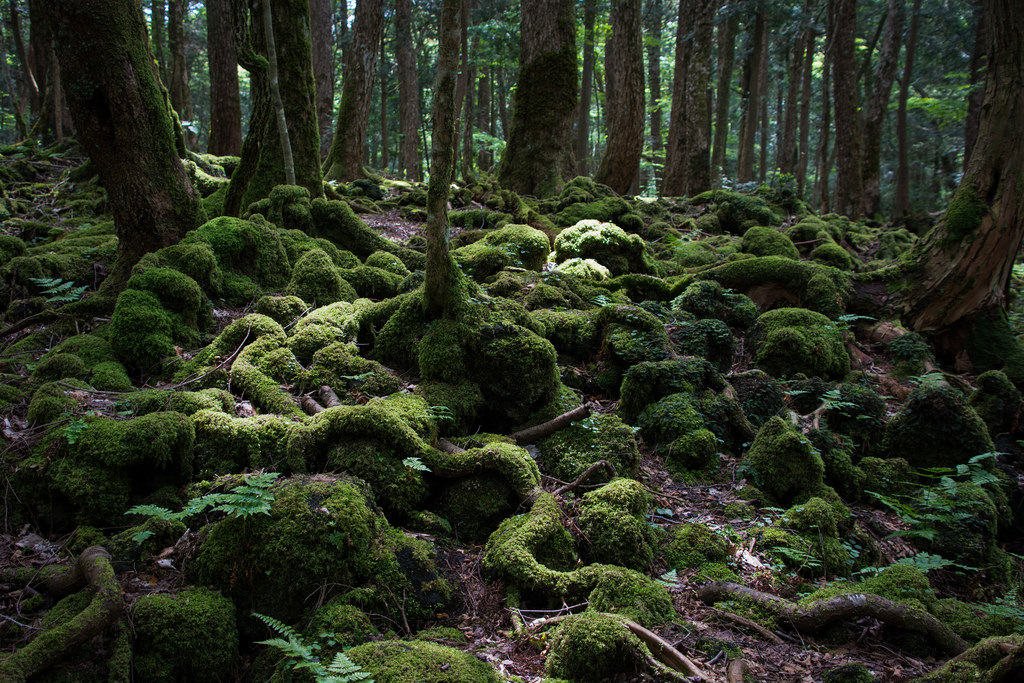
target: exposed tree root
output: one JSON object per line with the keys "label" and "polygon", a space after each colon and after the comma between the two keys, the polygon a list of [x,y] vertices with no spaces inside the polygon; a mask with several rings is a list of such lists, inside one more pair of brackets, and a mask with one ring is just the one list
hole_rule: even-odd
{"label": "exposed tree root", "polygon": [[315,415],[323,411],[324,407],[312,397],[307,395],[303,395],[300,400],[300,406],[304,412],[310,415]]}
{"label": "exposed tree root", "polygon": [[340,399],[331,387],[327,385],[323,385],[320,389],[320,398],[325,408],[330,408],[342,405]]}
{"label": "exposed tree root", "polygon": [[607,469],[612,478],[616,477],[617,473],[613,464],[605,460],[600,460],[590,465],[576,480],[562,486],[555,490],[555,495],[561,495],[580,486],[592,475],[597,471],[601,469]]}
{"label": "exposed tree root", "polygon": [[869,616],[893,626],[925,634],[944,651],[954,655],[964,652],[967,648],[966,642],[939,620],[928,614],[875,595],[862,593],[851,593],[801,606],[773,595],[728,582],[712,582],[698,589],[698,597],[707,604],[734,598],[746,598],[771,612],[798,631],[813,632],[839,620]]}
{"label": "exposed tree root", "polygon": [[[68,586],[83,580],[94,596],[87,607],[71,619],[39,634],[32,642],[16,651],[0,663],[0,683],[11,683],[25,681],[61,660],[69,650],[88,641],[108,628],[119,618],[124,609],[123,597],[107,551],[100,546],[91,546],[82,552],[74,568],[60,575],[52,577],[55,587],[63,590]],[[63,575],[72,575],[61,581],[56,580]],[[44,579],[42,584],[49,585],[50,579]],[[67,583],[73,577],[74,583]]]}
{"label": "exposed tree root", "polygon": [[568,426],[574,422],[584,419],[590,415],[590,409],[589,404],[585,404],[560,415],[547,422],[515,432],[509,435],[517,445],[523,445],[533,443]]}
{"label": "exposed tree root", "polygon": [[777,635],[771,631],[750,619],[734,613],[714,608],[708,608],[709,611],[721,618],[740,625],[757,633],[763,638],[775,644],[782,644],[783,640]]}

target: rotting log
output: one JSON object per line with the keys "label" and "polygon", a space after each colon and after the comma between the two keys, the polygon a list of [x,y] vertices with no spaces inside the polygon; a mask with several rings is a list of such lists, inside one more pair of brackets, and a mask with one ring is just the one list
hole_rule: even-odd
{"label": "rotting log", "polygon": [[876,595],[864,593],[850,593],[802,606],[774,595],[729,582],[712,582],[701,587],[698,591],[699,598],[707,604],[735,598],[745,598],[753,601],[779,618],[781,623],[787,623],[797,631],[810,632],[817,631],[837,621],[868,616],[895,627],[925,634],[944,651],[952,655],[960,654],[967,649],[967,643],[947,626],[931,615]]}
{"label": "rotting log", "polygon": [[17,650],[0,663],[0,683],[21,683],[58,662],[73,648],[87,642],[116,622],[124,611],[123,595],[110,561],[110,554],[101,546],[91,546],[82,552],[73,568],[63,573],[44,578],[40,583],[64,591],[82,582],[93,594],[93,599],[81,612],[67,621],[41,633],[27,645]]}

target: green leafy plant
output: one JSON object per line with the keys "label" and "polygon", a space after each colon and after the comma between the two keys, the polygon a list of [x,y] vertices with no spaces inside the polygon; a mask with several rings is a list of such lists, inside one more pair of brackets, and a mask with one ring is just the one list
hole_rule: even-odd
{"label": "green leafy plant", "polygon": [[[181,511],[175,512],[163,507],[154,505],[140,505],[132,507],[124,514],[129,515],[135,514],[169,520],[181,521],[208,510],[212,512],[222,512],[234,517],[245,518],[257,514],[269,514],[274,498],[272,488],[280,473],[271,472],[245,475],[242,483],[225,492],[213,492],[191,499]],[[229,487],[231,478],[222,477],[218,479]]]}
{"label": "green leafy plant", "polygon": [[28,278],[31,282],[41,289],[41,294],[47,297],[46,303],[67,303],[79,300],[88,288],[87,284],[76,288],[73,281],[65,281],[60,278]]}
{"label": "green leafy plant", "polygon": [[413,470],[425,472],[431,472],[430,468],[425,464],[422,461],[419,457],[407,457],[402,461],[405,466]]}
{"label": "green leafy plant", "polygon": [[336,653],[330,663],[325,665],[317,655],[322,649],[319,643],[306,644],[299,633],[293,628],[274,618],[254,612],[253,616],[259,619],[279,635],[279,637],[257,642],[277,649],[289,660],[292,671],[306,670],[310,672],[318,683],[350,683],[358,681],[373,683],[369,672],[365,671],[342,652]]}

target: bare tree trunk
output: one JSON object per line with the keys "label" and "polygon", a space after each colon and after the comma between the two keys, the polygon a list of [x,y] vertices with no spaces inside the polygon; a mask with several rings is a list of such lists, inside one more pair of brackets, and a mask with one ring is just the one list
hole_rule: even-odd
{"label": "bare tree trunk", "polygon": [[386,56],[386,47],[385,40],[382,39],[380,45],[380,57],[379,61],[380,71],[379,75],[380,87],[380,121],[381,127],[380,131],[381,145],[381,162],[380,166],[382,170],[387,171],[390,162],[387,105],[387,92],[388,72]]}
{"label": "bare tree trunk", "polygon": [[982,0],[975,0],[974,19],[976,23],[974,44],[971,56],[969,69],[971,90],[968,99],[968,107],[965,125],[965,143],[963,159],[964,170],[966,170],[977,136],[984,91],[982,84],[986,61],[985,47],[986,43],[984,8]]}
{"label": "bare tree trunk", "polygon": [[758,168],[759,181],[763,184],[766,180],[767,176],[768,163],[769,135],[767,64],[767,39],[764,44],[764,52],[762,60],[762,70],[759,89],[762,94],[761,101],[760,134],[760,158]]}
{"label": "bare tree trunk", "polygon": [[732,90],[732,82],[735,52],[735,35],[738,28],[739,18],[738,14],[732,12],[725,21],[719,24],[717,37],[718,53],[716,97],[716,108],[712,162],[713,184],[720,187],[723,176],[727,175],[726,162],[726,153],[729,125],[729,108]]}
{"label": "bare tree trunk", "polygon": [[342,181],[349,181],[363,176],[363,162],[366,151],[366,134],[370,109],[374,92],[373,88],[378,50],[381,39],[383,20],[383,0],[360,0],[356,7],[351,39],[346,58],[341,100],[337,116],[337,123],[331,149],[324,166],[326,178]]}
{"label": "bare tree trunk", "polygon": [[230,0],[207,0],[207,48],[209,63],[210,82],[211,128],[207,152],[218,155],[239,155],[241,151],[241,111],[237,56],[234,45],[230,4]]}
{"label": "bare tree trunk", "polygon": [[13,36],[16,55],[21,66],[24,85],[21,115],[23,117],[26,104],[30,107],[39,100],[39,88],[33,70],[33,65],[26,49],[21,30],[20,14],[15,0],[9,0],[10,29]]}
{"label": "bare tree trunk", "polygon": [[904,0],[889,0],[884,33],[873,85],[864,108],[863,153],[863,213],[871,218],[881,213],[881,150],[882,128],[888,108],[891,91],[896,72],[905,14]]}
{"label": "bare tree trunk", "polygon": [[664,148],[662,136],[662,113],[660,101],[662,91],[661,84],[661,39],[664,16],[663,0],[647,0],[644,6],[645,31],[650,40],[646,40],[647,58],[647,77],[649,96],[648,106],[651,144],[653,153],[652,164],[655,170],[653,174],[657,179],[659,167],[663,178]]}
{"label": "bare tree trunk", "polygon": [[667,197],[698,193],[711,188],[710,129],[710,111],[706,92],[710,81],[710,67],[713,32],[713,19],[716,2],[712,0],[682,0],[679,7],[676,41],[675,66],[673,81],[673,101],[666,152],[665,173],[661,193]]}
{"label": "bare tree trunk", "polygon": [[858,110],[855,53],[857,0],[830,0],[835,21],[830,22],[834,32],[831,38],[834,72],[833,95],[835,110],[837,170],[836,202],[835,211],[851,217],[858,217],[862,214],[863,182],[860,127],[857,115]]}
{"label": "bare tree trunk", "polygon": [[754,180],[755,145],[758,128],[758,117],[760,110],[760,99],[762,94],[760,90],[763,50],[763,46],[766,40],[766,20],[764,8],[758,3],[750,37],[748,41],[748,51],[743,70],[741,103],[742,113],[740,128],[737,179],[741,182],[749,182]]}
{"label": "bare tree trunk", "polygon": [[523,0],[518,84],[514,92],[511,130],[499,170],[499,180],[503,186],[520,194],[547,197],[558,193],[567,177],[571,177],[576,168],[572,147],[572,122],[577,100],[577,66],[573,0]]}
{"label": "bare tree trunk", "polygon": [[194,114],[191,99],[185,50],[185,37],[184,22],[187,9],[186,0],[170,0],[168,18],[168,41],[171,60],[169,88],[172,106],[182,120],[186,146],[190,150],[196,150],[198,140],[194,129]]}
{"label": "bare tree trunk", "polygon": [[456,302],[459,271],[450,254],[449,247],[450,231],[447,212],[450,185],[454,172],[454,145],[456,134],[456,110],[455,93],[458,70],[460,22],[460,0],[443,0],[437,72],[434,88],[432,119],[431,169],[427,206],[428,220],[426,229],[428,246],[424,293],[424,306],[427,317],[433,319],[451,315]]}
{"label": "bare tree trunk", "polygon": [[784,111],[780,112],[783,122],[781,135],[777,151],[777,166],[780,173],[789,174],[794,174],[796,170],[798,154],[797,145],[797,125],[800,112],[800,89],[803,79],[803,73],[806,33],[801,31],[797,36],[788,55],[788,80],[785,101]]}
{"label": "bare tree trunk", "polygon": [[330,146],[330,136],[332,131],[334,94],[334,45],[332,28],[334,24],[331,0],[310,0],[310,23],[312,50],[313,72],[316,88],[316,106],[321,156],[326,155]]}
{"label": "bare tree trunk", "polygon": [[[810,116],[812,93],[812,86],[813,63],[815,54],[816,34],[808,16],[809,23],[805,33],[805,45],[804,64],[802,72],[802,78],[799,133],[799,156],[796,174],[796,179],[799,196],[804,197],[810,152],[809,146]],[[808,15],[813,7],[815,0],[808,0]]]}
{"label": "bare tree trunk", "polygon": [[832,16],[830,11],[829,16],[828,36],[825,47],[825,57],[823,61],[821,92],[822,104],[821,124],[816,162],[816,194],[819,213],[828,213],[832,209],[830,200],[831,194],[830,183],[831,161],[830,149],[831,113],[831,69],[834,52],[832,38]]}
{"label": "bare tree trunk", "polygon": [[16,93],[17,88],[9,69],[7,58],[6,38],[4,34],[2,25],[0,25],[0,62],[13,116],[14,116],[16,128],[19,138],[23,140],[28,138],[28,129],[23,114],[23,104],[18,101]]}
{"label": "bare tree trunk", "polygon": [[584,0],[584,39],[581,90],[576,127],[575,153],[577,164],[577,174],[581,176],[588,175],[589,171],[588,167],[590,146],[589,140],[590,134],[590,122],[595,65],[595,42],[596,0]]}
{"label": "bare tree trunk", "polygon": [[397,65],[399,88],[399,120],[400,126],[399,165],[408,180],[417,182],[422,180],[421,167],[417,138],[420,115],[420,95],[416,67],[416,58],[412,35],[411,0],[396,0],[395,9],[396,27]]}
{"label": "bare tree trunk", "polygon": [[643,147],[644,113],[644,92],[641,0],[613,0],[611,14],[612,33],[605,47],[606,99],[608,114],[608,132],[606,149],[595,176],[595,181],[607,185],[620,194],[627,194],[639,170],[639,162]]}
{"label": "bare tree trunk", "polygon": [[165,42],[164,38],[167,25],[166,6],[167,0],[151,0],[151,28],[153,52],[161,81],[166,84],[170,82],[170,73],[168,67],[168,61],[165,57]]}
{"label": "bare tree trunk", "polygon": [[907,105],[913,73],[919,25],[921,0],[914,0],[905,54],[904,67],[901,79],[896,125],[898,152],[897,185],[893,211],[893,217],[897,220],[907,215],[910,211],[909,185],[910,181],[909,144],[907,126]]}
{"label": "bare tree trunk", "polygon": [[459,76],[456,83],[455,95],[456,117],[456,131],[453,143],[456,168],[459,164],[461,139],[460,130],[460,117],[463,111],[467,91],[469,87],[469,43],[468,39],[469,11],[471,0],[462,0],[460,11],[460,61]]}
{"label": "bare tree trunk", "polygon": [[[473,175],[473,163],[475,155],[473,141],[473,135],[475,119],[475,108],[477,104],[474,98],[477,75],[475,64],[470,60],[467,66],[467,85],[463,107],[462,124],[462,139],[461,174],[464,181],[469,182]],[[469,47],[469,55],[475,57],[479,50],[479,38],[475,35]]]}
{"label": "bare tree trunk", "polygon": [[61,81],[61,75],[60,66],[56,56],[56,52],[55,47],[51,43],[51,68],[52,72],[51,79],[53,91],[54,127],[57,143],[63,142],[64,125],[63,118],[65,103],[64,105],[63,88]]}
{"label": "bare tree trunk", "polygon": [[[476,115],[477,128],[488,135],[493,137],[494,133],[491,99],[491,70],[489,66],[481,74],[477,84],[478,94],[478,99]],[[492,150],[482,147],[477,156],[477,163],[482,172],[489,172],[494,163]]]}

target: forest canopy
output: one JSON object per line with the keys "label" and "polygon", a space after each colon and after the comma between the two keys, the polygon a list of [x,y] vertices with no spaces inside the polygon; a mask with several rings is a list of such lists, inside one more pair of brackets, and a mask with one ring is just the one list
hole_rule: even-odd
{"label": "forest canopy", "polygon": [[1024,229],[1024,6],[1015,0],[790,0],[429,0],[9,0],[0,23],[0,400],[4,518],[0,548],[0,681],[475,681],[1016,680],[1024,678],[1024,550],[1018,530],[1024,515],[1024,268],[1017,263]]}

